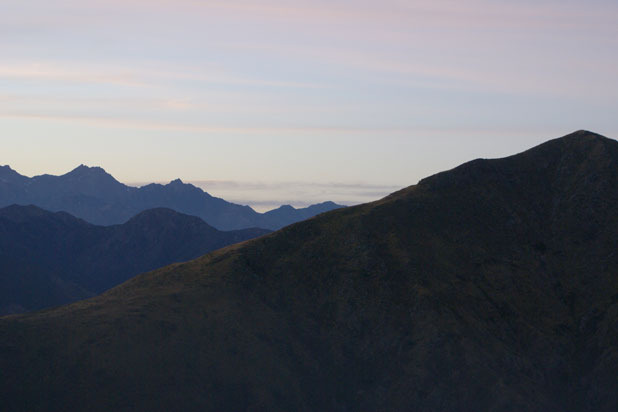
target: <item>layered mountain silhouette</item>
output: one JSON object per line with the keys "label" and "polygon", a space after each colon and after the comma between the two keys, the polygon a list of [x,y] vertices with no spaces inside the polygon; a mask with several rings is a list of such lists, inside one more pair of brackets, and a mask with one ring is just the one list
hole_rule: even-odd
{"label": "layered mountain silhouette", "polygon": [[0,209],[0,314],[14,313],[68,303],[90,297],[119,284],[136,275],[171,263],[189,260],[219,248],[271,232],[263,229],[248,229],[224,232],[211,227],[199,218],[178,213],[168,209],[154,209],[142,212],[124,224],[104,227],[92,225],[63,212],[52,213],[34,206],[13,206]]}
{"label": "layered mountain silhouette", "polygon": [[151,184],[137,188],[122,184],[100,167],[89,167],[82,165],[62,176],[44,175],[29,178],[21,175],[7,166],[0,166],[0,207],[16,204],[25,205],[35,205],[44,209],[54,211],[64,211],[94,224],[103,225],[122,224],[141,211],[161,207],[169,208],[182,213],[200,217],[209,224],[221,230],[233,230],[256,227],[274,230],[314,216],[320,213],[343,207],[329,201],[303,208],[296,209],[291,206],[283,206],[265,213],[258,213],[250,207],[238,205],[210,195],[194,185],[183,183],[179,178],[165,185]]}
{"label": "layered mountain silhouette", "polygon": [[145,410],[480,411],[618,411],[618,142],[584,131],[545,143],[521,154],[498,160],[476,160],[427,179],[376,202],[327,213],[260,238],[137,277],[97,297],[52,310],[0,319],[0,396],[7,410]]}

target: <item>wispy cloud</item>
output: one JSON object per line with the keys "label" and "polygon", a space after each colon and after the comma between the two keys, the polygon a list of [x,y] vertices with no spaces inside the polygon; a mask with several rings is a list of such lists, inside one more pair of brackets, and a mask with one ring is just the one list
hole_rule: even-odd
{"label": "wispy cloud", "polygon": [[[454,30],[460,34],[469,35],[481,32],[491,32],[499,36],[506,30],[516,30],[521,35],[531,35],[526,30],[547,32],[576,30],[591,36],[606,35],[610,38],[616,33],[615,16],[618,11],[618,4],[608,1],[592,1],[583,6],[580,2],[544,1],[499,2],[488,0],[454,1],[450,0],[418,1],[387,0],[381,2],[351,1],[261,1],[125,0],[93,0],[86,2],[59,0],[52,3],[39,0],[30,0],[6,6],[0,18],[4,30],[23,32],[24,26],[33,31],[49,22],[57,21],[60,28],[86,28],[90,26],[107,26],[111,23],[118,29],[118,21],[124,19],[139,27],[149,27],[147,22],[158,22],[163,18],[174,24],[179,19],[189,26],[206,22],[265,22],[276,27],[264,27],[264,34],[278,27],[288,29],[293,25],[298,29],[319,26],[320,30],[312,31],[311,37],[338,40],[346,37],[366,41],[378,35],[398,36],[399,40],[412,40],[427,29]],[[208,45],[220,38],[203,39]],[[432,42],[441,40],[435,37]]]}
{"label": "wispy cloud", "polygon": [[[607,131],[618,130],[614,114],[618,98],[618,2],[606,0],[578,1],[411,0],[359,1],[294,0],[215,0],[56,0],[11,0],[0,3],[0,116],[5,132],[18,137],[29,136],[37,142],[70,141],[61,134],[81,137],[79,148],[101,148],[99,139],[128,140],[137,135],[146,142],[156,136],[162,158],[171,150],[177,157],[168,168],[186,168],[188,176],[213,176],[209,167],[215,163],[226,173],[237,169],[216,158],[206,164],[194,153],[225,148],[232,159],[237,153],[232,141],[251,142],[251,152],[243,156],[243,167],[250,162],[259,175],[267,166],[251,159],[268,159],[272,177],[285,167],[305,167],[305,176],[321,172],[308,161],[291,162],[281,150],[311,151],[317,165],[330,161],[332,173],[349,173],[370,181],[371,176],[417,176],[417,164],[425,162],[424,157],[412,162],[394,146],[389,152],[383,141],[416,140],[419,146],[405,146],[413,151],[439,140],[454,153],[470,153],[496,136],[503,136],[495,146],[510,147],[520,133],[551,137],[554,130],[575,127]],[[26,146],[13,142],[11,155],[33,162]],[[68,157],[77,144],[46,145]],[[350,171],[335,166],[339,157],[345,156]],[[337,137],[341,154],[332,152],[332,138]],[[342,145],[343,141],[362,141],[364,146]],[[369,168],[380,153],[381,168]],[[186,158],[196,159],[189,171]],[[93,159],[101,150],[91,150]]]}
{"label": "wispy cloud", "polygon": [[143,65],[139,67],[112,67],[104,65],[86,66],[80,62],[60,62],[52,60],[32,63],[22,62],[15,63],[5,62],[0,67],[0,78],[19,80],[39,80],[64,83],[109,84],[114,85],[142,87],[160,85],[161,82],[183,80],[197,81],[202,83],[265,86],[292,88],[325,88],[323,84],[304,82],[282,81],[245,77],[225,73],[221,70],[215,70],[197,66],[191,67],[171,66],[164,70]]}
{"label": "wispy cloud", "polygon": [[[405,137],[422,136],[472,135],[486,136],[494,136],[498,135],[507,136],[522,134],[523,130],[514,130],[506,131],[491,127],[482,128],[460,127],[455,128],[441,127],[430,128],[424,127],[411,127],[407,128],[383,127],[307,126],[287,127],[274,124],[270,126],[239,127],[211,124],[164,123],[155,121],[141,121],[111,116],[82,116],[55,114],[42,114],[8,111],[0,114],[0,118],[10,118],[72,123],[80,122],[98,127],[119,128],[125,128],[139,130],[188,132],[218,135],[235,134],[249,136],[287,136],[291,138],[301,136],[330,135],[328,136],[347,135],[360,137],[371,136],[378,137],[401,136]],[[547,129],[537,128],[537,133],[547,133]],[[528,129],[527,133],[533,133]]]}
{"label": "wispy cloud", "polygon": [[127,72],[107,72],[101,69],[95,70],[86,70],[83,68],[78,69],[65,67],[61,67],[57,65],[44,63],[16,64],[4,63],[0,68],[0,78],[16,80],[20,79],[25,80],[35,80],[84,83],[95,84],[109,84],[127,86],[145,86],[144,82],[139,80],[135,73]]}
{"label": "wispy cloud", "polygon": [[[388,0],[380,2],[346,1],[337,2],[314,0],[299,0],[292,2],[281,0],[262,1],[246,0],[223,1],[169,0],[96,0],[88,3],[97,5],[101,9],[115,9],[120,6],[142,9],[146,6],[166,10],[183,10],[193,13],[198,12],[211,13],[215,10],[246,15],[255,18],[308,23],[319,22],[331,22],[340,24],[344,21],[391,23],[401,22],[406,23],[437,24],[453,26],[474,24],[484,28],[489,26],[502,28],[514,25],[521,27],[522,20],[527,21],[529,25],[541,25],[543,20],[558,25],[568,22],[572,25],[592,18],[611,23],[611,19],[607,14],[607,9],[618,10],[618,7],[610,2],[589,2],[584,9],[576,2],[568,3],[550,0],[531,2],[499,2],[487,0],[468,0],[464,1],[442,0],[415,0],[411,1],[395,0]],[[76,7],[76,2],[64,2],[69,7]],[[499,17],[509,17],[500,22]]]}

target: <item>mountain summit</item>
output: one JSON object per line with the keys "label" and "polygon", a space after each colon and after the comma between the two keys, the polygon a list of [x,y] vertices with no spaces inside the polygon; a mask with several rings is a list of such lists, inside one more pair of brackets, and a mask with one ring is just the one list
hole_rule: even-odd
{"label": "mountain summit", "polygon": [[19,174],[15,171],[8,165],[3,165],[5,166],[0,166],[0,190],[8,184],[13,183],[17,183],[21,181],[26,180],[27,178]]}
{"label": "mountain summit", "polygon": [[100,175],[111,176],[105,170],[98,166],[90,167],[82,164],[77,167],[68,173],[66,174],[71,175],[87,176],[90,175]]}
{"label": "mountain summit", "polygon": [[140,276],[95,298],[46,312],[0,319],[0,395],[7,410],[244,410],[527,411],[614,411],[618,409],[618,213],[618,142],[587,132],[577,132],[511,157],[491,160],[476,160],[431,177],[376,202],[335,211],[286,227],[276,233]]}

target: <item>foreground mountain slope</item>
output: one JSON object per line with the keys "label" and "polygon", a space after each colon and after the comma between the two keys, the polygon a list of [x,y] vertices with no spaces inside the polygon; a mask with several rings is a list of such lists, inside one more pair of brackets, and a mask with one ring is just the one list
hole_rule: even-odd
{"label": "foreground mountain slope", "polygon": [[272,410],[565,411],[615,411],[618,407],[618,220],[618,142],[581,131],[506,159],[477,160],[429,178],[377,202],[328,213],[261,238],[215,252],[201,258],[142,275],[98,297],[53,310],[0,319],[0,396],[12,410]]}
{"label": "foreground mountain slope", "polygon": [[273,210],[266,213],[258,213],[248,206],[238,205],[212,196],[201,189],[177,179],[165,185],[151,184],[138,188],[122,184],[100,167],[89,167],[82,165],[62,176],[44,175],[29,178],[21,175],[7,166],[0,166],[0,207],[16,204],[25,205],[35,205],[47,210],[64,211],[94,224],[104,225],[121,224],[136,214],[148,209],[164,207],[186,214],[199,217],[220,230],[233,230],[258,227],[274,230],[295,222],[309,218],[317,214],[342,207],[332,202],[326,202],[305,208],[296,209],[290,206]]}
{"label": "foreground mountain slope", "polygon": [[125,281],[134,275],[175,262],[189,260],[216,249],[262,235],[270,231],[259,229],[248,229],[226,232],[219,231],[198,218],[181,214],[168,209],[153,209],[141,213],[122,225],[104,227],[92,225],[63,212],[52,213],[33,206],[13,206],[0,209],[0,314],[20,312],[63,304],[95,295]]}

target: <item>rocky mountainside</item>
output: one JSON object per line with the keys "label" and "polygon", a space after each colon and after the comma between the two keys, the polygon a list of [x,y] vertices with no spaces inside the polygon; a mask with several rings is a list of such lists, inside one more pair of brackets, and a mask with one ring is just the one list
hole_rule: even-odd
{"label": "rocky mountainside", "polygon": [[618,142],[582,130],[505,159],[475,161],[433,176],[376,202],[330,212],[255,240],[217,251],[190,262],[173,265],[135,278],[95,298],[40,313],[0,318],[0,395],[7,410],[93,410],[410,411],[617,411],[618,407]]}
{"label": "rocky mountainside", "polygon": [[90,297],[119,284],[137,274],[176,262],[189,260],[219,248],[265,234],[270,231],[261,229],[246,229],[237,231],[223,232],[211,227],[199,218],[178,213],[168,209],[153,209],[141,213],[124,224],[105,227],[92,225],[63,212],[52,213],[33,206],[14,206],[0,209],[0,314],[13,313],[59,305]]}
{"label": "rocky mountainside", "polygon": [[326,202],[305,208],[296,209],[290,206],[283,207],[264,213],[258,213],[248,206],[241,206],[210,195],[199,188],[178,179],[165,185],[151,184],[137,188],[122,184],[100,167],[89,167],[82,165],[62,176],[43,175],[30,178],[21,175],[7,166],[0,166],[0,207],[16,204],[25,205],[35,205],[44,209],[54,211],[64,211],[94,224],[103,225],[122,224],[141,211],[160,207],[169,208],[185,214],[199,217],[211,225],[221,230],[233,230],[256,227],[275,230],[292,223],[312,217],[319,213],[343,207],[332,202]]}

